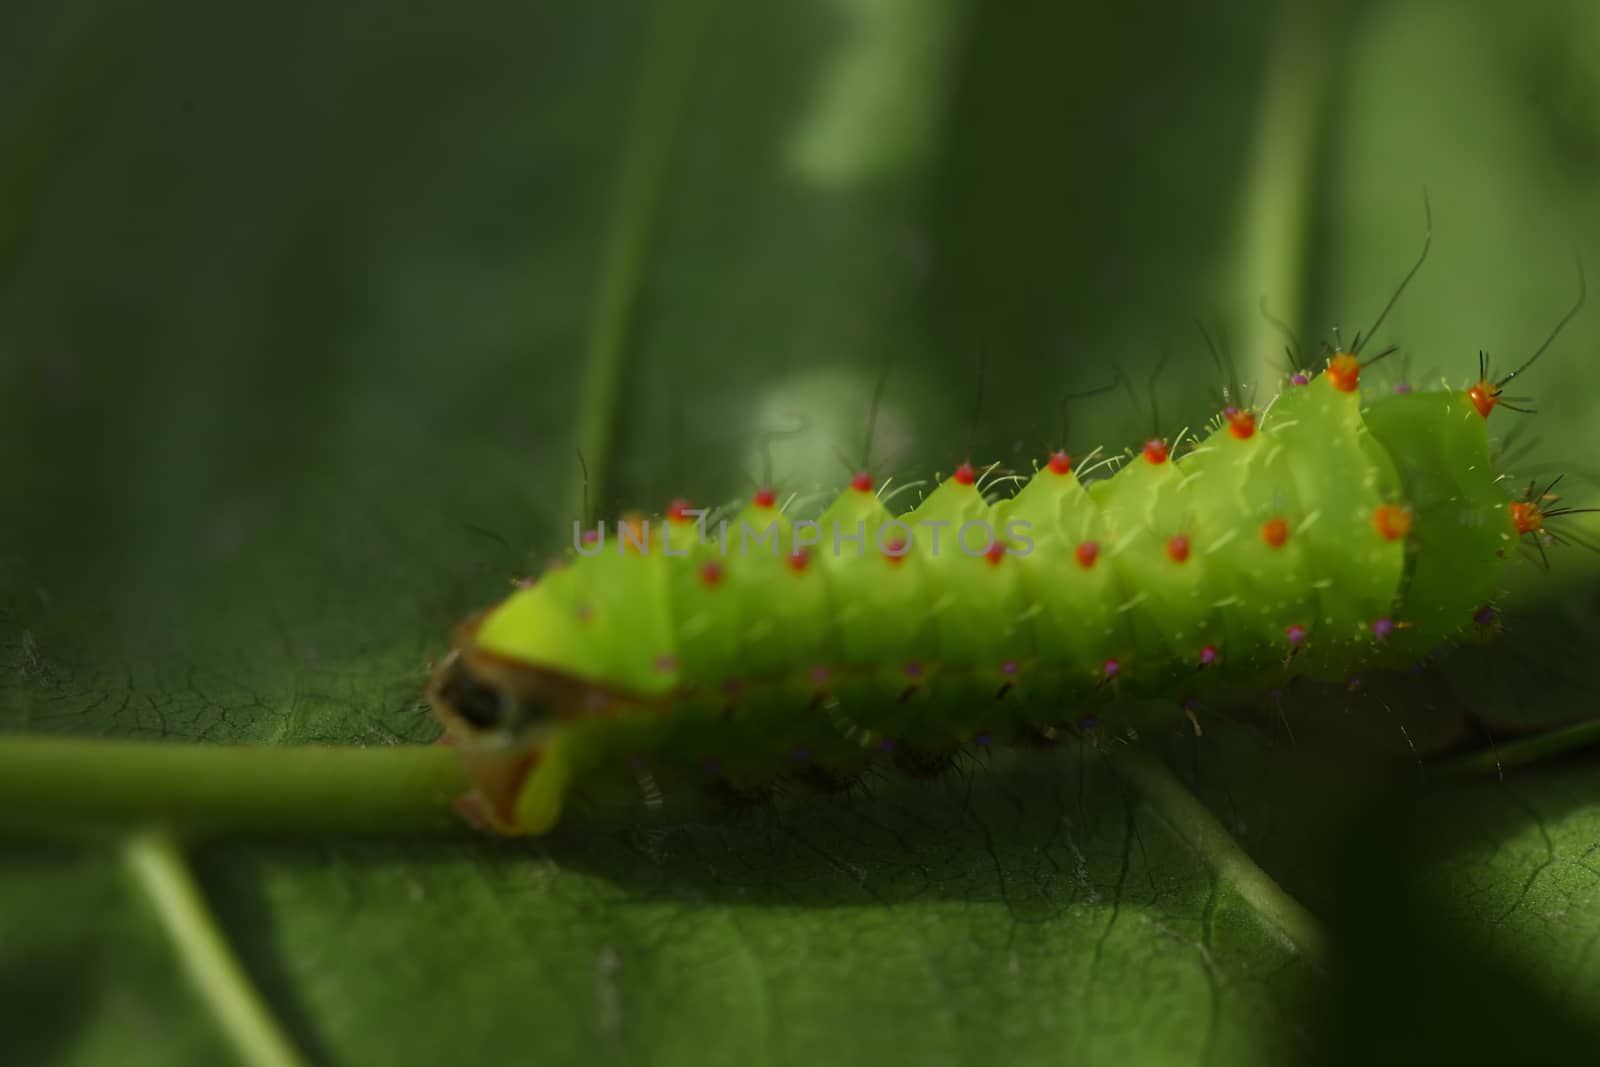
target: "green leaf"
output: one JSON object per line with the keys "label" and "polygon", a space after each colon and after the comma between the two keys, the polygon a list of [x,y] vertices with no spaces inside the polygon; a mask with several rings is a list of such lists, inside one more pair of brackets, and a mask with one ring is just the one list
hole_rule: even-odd
{"label": "green leaf", "polygon": [[[1192,727],[1168,708],[1102,725],[1095,741],[965,763],[945,778],[671,822],[576,820],[545,841],[369,831],[426,822],[451,779],[419,690],[453,623],[563,546],[576,508],[602,512],[738,494],[766,463],[792,488],[835,485],[866,434],[871,383],[891,368],[873,456],[903,480],[983,455],[1022,467],[1061,438],[1063,394],[1125,375],[1137,387],[1071,406],[1072,446],[1137,440],[1151,415],[1146,379],[1166,348],[1175,356],[1155,387],[1164,426],[1206,419],[1219,377],[1192,325],[1207,320],[1251,380],[1273,364],[1281,341],[1256,313],[1261,295],[1312,344],[1335,322],[1366,328],[1417,253],[1427,188],[1437,247],[1386,323],[1417,381],[1471,374],[1479,346],[1507,365],[1534,349],[1575,297],[1571,245],[1594,258],[1600,121],[1596,14],[1576,0],[1524,15],[1488,2],[1108,10],[927,0],[528,5],[283,5],[244,16],[207,5],[9,5],[0,28],[0,628],[1,1022],[17,1062],[632,1062],[1217,1062],[1562,1056],[1593,1046],[1599,913],[1590,763],[1514,765],[1516,734],[1587,717],[1596,567],[1577,550],[1519,572],[1503,645],[1349,693],[1298,693]],[[1573,500],[1594,492],[1596,318],[1578,318],[1527,379],[1542,411],[1506,448],[1519,477],[1569,470]],[[1507,753],[1505,775],[1450,778],[1444,748]],[[151,818],[197,840],[122,832]],[[1318,734],[1366,736],[1363,759]]]}

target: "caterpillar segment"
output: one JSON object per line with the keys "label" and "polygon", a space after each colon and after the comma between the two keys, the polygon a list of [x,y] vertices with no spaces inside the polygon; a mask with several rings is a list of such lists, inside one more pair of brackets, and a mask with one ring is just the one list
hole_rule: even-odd
{"label": "caterpillar segment", "polygon": [[1052,455],[1014,496],[988,503],[966,464],[907,513],[893,514],[862,474],[810,523],[785,514],[765,490],[724,522],[673,507],[663,519],[626,518],[610,536],[579,543],[571,560],[463,623],[427,694],[476,782],[475,817],[499,833],[536,835],[554,827],[572,790],[626,768],[650,799],[650,767],[700,768],[721,787],[751,796],[786,775],[847,784],[879,758],[926,769],[964,745],[1010,734],[1047,735],[1126,696],[1172,700],[1277,687],[1297,676],[1338,682],[1361,670],[1409,665],[1466,629],[1496,592],[1499,568],[1523,532],[1491,466],[1483,410],[1469,392],[1407,392],[1364,402],[1355,383],[1360,367],[1336,357],[1319,377],[1289,388],[1264,412],[1228,410],[1189,448],[1153,441],[1106,477],[1086,480],[1063,454]]}

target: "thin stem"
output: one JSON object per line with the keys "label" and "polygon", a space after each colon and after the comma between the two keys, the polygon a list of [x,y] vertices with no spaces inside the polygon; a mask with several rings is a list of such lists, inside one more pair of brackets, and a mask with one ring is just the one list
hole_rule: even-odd
{"label": "thin stem", "polygon": [[395,833],[459,828],[462,824],[449,805],[469,788],[455,752],[441,746],[341,747],[267,747],[14,736],[0,738],[0,827],[25,833],[120,831],[154,827],[190,834],[221,833]]}
{"label": "thin stem", "polygon": [[174,840],[162,833],[141,833],[130,840],[124,853],[129,867],[148,896],[175,947],[195,989],[215,1015],[223,1031],[243,1061],[255,1067],[299,1067],[305,1062],[282,1031],[232,952]]}
{"label": "thin stem", "polygon": [[[591,308],[578,413],[577,448],[587,458],[589,499],[599,505],[604,499],[618,395],[633,315],[667,179],[668,166],[704,24],[713,0],[666,0],[656,8],[648,36],[621,171],[612,207],[599,287]],[[582,516],[585,487],[580,481],[570,489],[563,521]]]}
{"label": "thin stem", "polygon": [[1447,777],[1467,777],[1500,772],[1504,767],[1524,765],[1600,744],[1600,718],[1580,722],[1534,734],[1478,751],[1435,766],[1432,770]]}
{"label": "thin stem", "polygon": [[[1273,315],[1294,327],[1303,322],[1310,262],[1307,248],[1317,152],[1323,133],[1336,53],[1314,3],[1288,5],[1283,12],[1262,91],[1250,173],[1246,183],[1243,228],[1245,242],[1238,287],[1239,307],[1254,310],[1263,294]],[[1264,390],[1284,377],[1279,362],[1285,341],[1263,316],[1251,313],[1244,331],[1245,378]]]}
{"label": "thin stem", "polygon": [[1165,763],[1155,757],[1132,748],[1119,751],[1113,766],[1139,792],[1150,809],[1211,866],[1218,879],[1232,886],[1261,916],[1280,931],[1302,953],[1318,965],[1325,967],[1328,959],[1328,937],[1317,919],[1261,869],[1218,821],[1208,808],[1174,776]]}

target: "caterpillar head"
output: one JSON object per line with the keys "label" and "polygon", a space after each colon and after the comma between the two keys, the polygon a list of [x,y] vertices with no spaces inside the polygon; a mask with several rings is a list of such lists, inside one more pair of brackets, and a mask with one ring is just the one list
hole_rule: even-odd
{"label": "caterpillar head", "polygon": [[451,650],[436,666],[425,694],[432,708],[452,739],[465,746],[489,749],[535,748],[563,718],[569,717],[579,687],[569,679],[483,652],[467,642]]}

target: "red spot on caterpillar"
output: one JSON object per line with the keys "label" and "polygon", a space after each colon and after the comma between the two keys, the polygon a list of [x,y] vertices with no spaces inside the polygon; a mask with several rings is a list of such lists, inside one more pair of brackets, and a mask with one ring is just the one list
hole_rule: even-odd
{"label": "red spot on caterpillar", "polygon": [[1047,467],[1055,475],[1065,475],[1070,473],[1072,469],[1072,457],[1064,451],[1058,450],[1049,457]]}
{"label": "red spot on caterpillar", "polygon": [[1487,418],[1496,405],[1500,402],[1500,388],[1484,378],[1468,389],[1467,396],[1481,417]]}
{"label": "red spot on caterpillar", "polygon": [[863,493],[870,493],[873,488],[873,484],[871,476],[868,472],[858,472],[851,480],[851,488],[856,491]]}
{"label": "red spot on caterpillar", "polygon": [[1392,634],[1396,627],[1396,623],[1390,618],[1386,616],[1374,620],[1371,625],[1372,633],[1377,640],[1383,640]]}
{"label": "red spot on caterpillar", "polygon": [[1544,515],[1535,503],[1528,501],[1515,501],[1510,504],[1510,512],[1512,520],[1518,534],[1523,535],[1536,532],[1543,527]]}
{"label": "red spot on caterpillar", "polygon": [[762,488],[757,491],[751,501],[756,508],[767,509],[774,507],[776,502],[776,491],[770,488]]}
{"label": "red spot on caterpillar", "polygon": [[976,473],[973,467],[967,463],[962,463],[954,472],[952,476],[954,481],[963,486],[973,486],[976,480]]}
{"label": "red spot on caterpillar", "polygon": [[1153,465],[1159,465],[1167,461],[1169,454],[1168,446],[1164,439],[1155,438],[1148,441],[1143,446],[1142,453],[1145,459]]}
{"label": "red spot on caterpillar", "polygon": [[666,510],[666,518],[671,521],[678,522],[685,522],[692,521],[693,517],[685,513],[693,507],[687,499],[677,498],[670,503]]}
{"label": "red spot on caterpillar", "polygon": [[1218,658],[1218,649],[1213,645],[1208,644],[1202,647],[1199,654],[1199,660],[1202,666],[1209,666],[1216,662]]}
{"label": "red spot on caterpillar", "polygon": [[787,558],[786,562],[790,570],[797,574],[803,573],[807,569],[810,558],[810,553],[808,549],[802,547],[791,553]]}
{"label": "red spot on caterpillar", "polygon": [[1379,507],[1373,512],[1373,524],[1376,531],[1383,539],[1391,541],[1402,539],[1409,533],[1412,525],[1412,513],[1408,507],[1386,504]]}
{"label": "red spot on caterpillar", "polygon": [[1166,552],[1170,559],[1177,563],[1183,563],[1187,561],[1190,555],[1190,541],[1187,535],[1177,534],[1168,539],[1166,546]]}
{"label": "red spot on caterpillar", "polygon": [[1289,536],[1289,527],[1287,521],[1281,517],[1274,517],[1264,522],[1261,528],[1261,536],[1263,541],[1272,548],[1280,548],[1285,544]]}
{"label": "red spot on caterpillar", "polygon": [[1346,353],[1338,353],[1329,360],[1326,375],[1331,385],[1340,392],[1353,393],[1358,389],[1361,366],[1356,356]]}
{"label": "red spot on caterpillar", "polygon": [[1304,626],[1299,624],[1292,624],[1287,627],[1285,632],[1287,639],[1291,645],[1297,647],[1304,643],[1306,636],[1306,630]]}
{"label": "red spot on caterpillar", "polygon": [[1079,565],[1085,569],[1093,568],[1099,553],[1099,547],[1097,541],[1087,540],[1079,543],[1075,548],[1074,555]]}
{"label": "red spot on caterpillar", "polygon": [[908,551],[906,541],[902,538],[896,538],[884,546],[883,555],[891,565],[898,565],[903,561]]}
{"label": "red spot on caterpillar", "polygon": [[1229,432],[1235,439],[1246,440],[1252,437],[1256,430],[1256,420],[1254,414],[1247,410],[1230,407],[1225,409],[1223,413],[1227,423]]}
{"label": "red spot on caterpillar", "polygon": [[1004,543],[997,540],[991,542],[984,554],[985,558],[991,566],[998,566],[1007,554],[1007,549]]}
{"label": "red spot on caterpillar", "polygon": [[708,561],[700,567],[699,578],[702,584],[708,587],[714,587],[719,584],[724,576],[724,567],[716,561]]}
{"label": "red spot on caterpillar", "polygon": [[1114,678],[1120,673],[1120,665],[1119,661],[1113,658],[1105,661],[1102,668],[1102,672],[1105,678],[1109,679]]}

